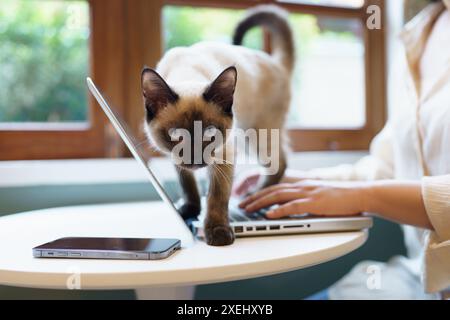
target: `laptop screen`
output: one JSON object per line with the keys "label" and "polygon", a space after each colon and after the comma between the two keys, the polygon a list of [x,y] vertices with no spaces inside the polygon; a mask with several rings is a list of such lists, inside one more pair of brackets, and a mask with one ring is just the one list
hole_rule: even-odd
{"label": "laptop screen", "polygon": [[170,197],[150,167],[150,155],[148,141],[143,137],[140,142],[136,137],[139,136],[139,133],[134,133],[127,125],[120,116],[118,112],[109,104],[94,83],[91,78],[87,78],[88,88],[95,98],[119,135],[130,151],[135,159],[136,159],[145,170],[149,179],[162,199],[167,203],[175,210],[177,210],[173,200]]}

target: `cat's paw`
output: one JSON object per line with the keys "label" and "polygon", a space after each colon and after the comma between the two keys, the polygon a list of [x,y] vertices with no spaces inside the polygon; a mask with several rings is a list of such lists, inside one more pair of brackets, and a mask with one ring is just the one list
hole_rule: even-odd
{"label": "cat's paw", "polygon": [[183,219],[185,220],[198,217],[201,211],[201,207],[200,204],[192,203],[183,203],[178,209],[178,211]]}
{"label": "cat's paw", "polygon": [[230,226],[226,225],[214,225],[212,226],[205,226],[205,237],[207,245],[216,246],[224,246],[231,245],[234,241],[234,234]]}

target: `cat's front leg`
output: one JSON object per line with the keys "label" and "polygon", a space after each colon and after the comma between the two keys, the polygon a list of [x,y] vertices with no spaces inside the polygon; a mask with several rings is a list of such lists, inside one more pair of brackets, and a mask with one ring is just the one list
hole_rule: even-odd
{"label": "cat's front leg", "polygon": [[187,170],[179,167],[177,167],[177,171],[180,183],[182,188],[184,201],[182,205],[178,210],[184,220],[197,217],[200,213],[201,209],[201,202],[195,177],[193,172]]}
{"label": "cat's front leg", "polygon": [[229,164],[214,164],[209,167],[210,183],[207,204],[207,216],[205,220],[205,237],[207,244],[215,246],[223,246],[232,244],[234,241],[234,234],[229,224],[228,211],[228,206],[231,193],[233,174],[233,166]]}

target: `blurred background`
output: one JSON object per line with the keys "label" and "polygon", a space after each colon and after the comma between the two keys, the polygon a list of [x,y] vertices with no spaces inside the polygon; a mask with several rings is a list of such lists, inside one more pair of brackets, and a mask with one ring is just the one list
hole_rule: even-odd
{"label": "blurred background", "polygon": [[[229,43],[235,26],[246,9],[262,1],[178,0],[1,0],[0,5],[0,216],[28,210],[66,205],[147,200],[158,200],[157,195],[139,171],[123,145],[87,92],[84,78],[91,76],[134,131],[140,135],[143,112],[139,81],[141,68],[145,65],[154,67],[165,51],[178,46],[187,46],[200,41],[219,41]],[[288,120],[293,152],[291,166],[302,169],[353,162],[367,152],[370,140],[384,126],[389,107],[389,93],[390,69],[397,46],[397,34],[405,23],[424,7],[426,0],[291,0],[287,1],[263,1],[275,3],[289,10],[297,48],[297,62],[293,82],[294,95]],[[342,259],[313,268],[276,276],[230,283],[198,287],[197,298],[301,298],[327,286],[346,273],[353,264],[362,259],[385,260],[404,249],[398,226],[378,220],[368,243],[362,248]],[[0,287],[0,298],[135,298],[132,291],[102,292],[68,292]],[[244,46],[270,52],[270,36],[266,30],[254,29],[246,36]],[[381,28],[372,30],[367,27],[368,9],[374,5],[380,10]],[[106,178],[100,174],[101,168],[115,168],[115,173],[104,171]],[[80,173],[76,179],[69,171]],[[120,178],[118,171],[126,172]]]}
{"label": "blurred background", "polygon": [[[84,1],[5,0],[0,4],[1,20],[1,68],[2,85],[0,89],[0,121],[17,123],[24,122],[88,122],[88,103],[84,80],[89,73],[89,3]],[[310,14],[292,14],[291,20],[298,46],[298,62],[294,82],[294,97],[290,124],[308,127],[362,127],[365,122],[364,97],[364,57],[363,26],[358,19],[347,19],[315,16]],[[230,42],[234,27],[242,16],[243,10],[235,9],[201,8],[167,5],[162,10],[163,47],[165,51],[178,46],[188,46],[200,41],[213,41]],[[264,50],[264,38],[261,30],[255,30],[246,37],[246,47]],[[360,7],[364,1],[347,1],[350,6]],[[325,96],[321,94],[325,86],[328,92]],[[326,3],[340,3],[340,1],[327,1]],[[323,117],[324,112],[329,116]]]}

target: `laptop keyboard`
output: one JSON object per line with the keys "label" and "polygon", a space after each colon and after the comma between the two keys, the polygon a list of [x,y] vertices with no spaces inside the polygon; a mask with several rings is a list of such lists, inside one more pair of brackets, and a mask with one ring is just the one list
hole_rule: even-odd
{"label": "laptop keyboard", "polygon": [[269,210],[269,208],[265,208],[253,213],[247,213],[243,210],[239,208],[237,203],[232,203],[234,202],[230,201],[229,209],[229,213],[230,221],[233,222],[254,221],[266,220],[268,219],[264,216]]}
{"label": "laptop keyboard", "polygon": [[258,220],[266,220],[265,215],[262,213],[257,213],[247,214],[242,212],[240,213],[236,213],[230,214],[230,221],[233,222],[253,221]]}
{"label": "laptop keyboard", "polygon": [[[270,220],[265,217],[265,215],[270,209],[278,207],[277,205],[267,208],[265,208],[253,213],[248,213],[243,210],[239,208],[240,199],[236,198],[231,198],[229,202],[229,218],[230,222],[234,222],[257,221]],[[207,203],[203,202],[201,207],[205,208]],[[205,213],[203,210],[201,217],[204,218]],[[202,201],[205,201],[203,197]],[[182,200],[179,201],[182,203]]]}

